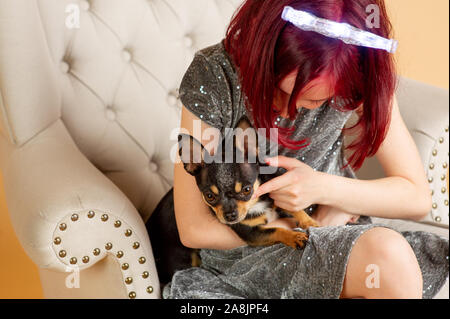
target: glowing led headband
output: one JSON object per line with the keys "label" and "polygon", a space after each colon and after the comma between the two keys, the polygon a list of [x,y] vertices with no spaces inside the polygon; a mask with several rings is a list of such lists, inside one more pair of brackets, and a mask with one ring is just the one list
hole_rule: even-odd
{"label": "glowing led headband", "polygon": [[282,12],[282,19],[290,22],[300,29],[307,31],[313,31],[321,34],[325,36],[338,39],[348,44],[349,44],[385,50],[393,54],[397,50],[398,41],[391,39],[387,39],[366,31],[357,28],[346,23],[341,23],[317,17],[307,12],[297,10],[287,5]]}

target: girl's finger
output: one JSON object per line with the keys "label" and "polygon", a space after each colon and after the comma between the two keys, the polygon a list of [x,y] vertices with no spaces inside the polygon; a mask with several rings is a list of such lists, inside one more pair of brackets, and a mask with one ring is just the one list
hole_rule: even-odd
{"label": "girl's finger", "polygon": [[252,198],[255,198],[267,193],[269,193],[289,185],[292,183],[292,176],[291,176],[288,171],[287,173],[272,179],[269,181],[263,184],[257,189]]}
{"label": "girl's finger", "polygon": [[296,207],[294,207],[291,203],[282,201],[275,201],[274,204],[278,207],[283,209],[287,211],[296,211]]}
{"label": "girl's finger", "polygon": [[294,198],[288,195],[279,193],[273,193],[273,192],[269,194],[270,198],[271,198],[275,201],[292,202]]}
{"label": "girl's finger", "polygon": [[291,198],[296,198],[299,196],[295,190],[296,188],[296,186],[292,184],[290,184],[283,187],[273,191],[270,193],[271,195],[278,194],[283,194],[290,197]]}
{"label": "girl's finger", "polygon": [[301,166],[303,163],[298,160],[294,158],[283,156],[280,156],[282,155],[270,158],[266,158],[266,163],[271,166],[284,168],[288,170]]}

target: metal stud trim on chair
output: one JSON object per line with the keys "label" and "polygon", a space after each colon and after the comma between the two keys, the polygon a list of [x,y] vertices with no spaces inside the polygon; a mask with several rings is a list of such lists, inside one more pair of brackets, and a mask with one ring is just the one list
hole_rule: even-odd
{"label": "metal stud trim on chair", "polygon": [[[143,297],[154,292],[153,286],[149,279],[150,269],[145,253],[141,245],[141,241],[132,229],[132,227],[122,220],[111,214],[97,210],[89,210],[68,214],[58,223],[53,234],[52,247],[58,259],[70,269],[78,268],[80,270],[87,268],[104,258],[108,254],[114,256],[119,263],[122,274],[123,282],[127,291],[128,298],[133,299]],[[92,227],[95,222],[95,232],[103,235],[95,238],[89,251],[73,251],[77,249],[70,241],[70,236],[79,237],[79,233],[84,230],[89,235],[88,227]],[[122,238],[119,240],[112,240],[112,238]],[[121,233],[117,237],[117,232]]]}
{"label": "metal stud trim on chair", "polygon": [[433,222],[439,224],[444,224],[448,225],[449,219],[448,207],[449,203],[449,183],[448,178],[449,156],[449,129],[447,125],[442,131],[440,135],[436,140],[435,144],[430,152],[427,168],[428,181],[430,185],[430,189],[432,196],[432,206],[431,217]]}

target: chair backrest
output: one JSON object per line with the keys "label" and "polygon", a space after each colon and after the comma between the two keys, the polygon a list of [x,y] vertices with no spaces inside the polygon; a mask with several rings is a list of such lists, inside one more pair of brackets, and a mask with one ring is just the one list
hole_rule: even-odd
{"label": "chair backrest", "polygon": [[[396,94],[401,114],[406,126],[415,142],[422,160],[432,194],[433,206],[429,214],[422,222],[449,228],[449,182],[448,177],[449,163],[449,91],[410,79],[401,77],[399,81]],[[356,174],[360,179],[370,180],[385,177],[383,169],[374,156],[366,160],[363,166]],[[356,118],[352,117],[351,120],[353,124]]]}
{"label": "chair backrest", "polygon": [[0,8],[0,131],[19,147],[56,120],[61,119],[82,153],[124,191],[145,219],[149,215],[165,192],[172,186],[173,166],[169,156],[174,140],[170,140],[172,130],[180,124],[180,105],[177,90],[183,75],[197,50],[216,43],[222,39],[232,15],[242,1],[237,0],[1,0]]}

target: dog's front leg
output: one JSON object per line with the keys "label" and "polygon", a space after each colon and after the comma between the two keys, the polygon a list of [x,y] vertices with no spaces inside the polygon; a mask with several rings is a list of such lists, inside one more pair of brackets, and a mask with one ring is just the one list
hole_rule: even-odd
{"label": "dog's front leg", "polygon": [[319,227],[319,224],[303,210],[299,211],[288,211],[279,207],[276,207],[277,212],[282,212],[293,217],[298,222],[298,226],[303,229],[307,229],[310,227]]}
{"label": "dog's front leg", "polygon": [[278,243],[282,243],[288,246],[295,248],[303,248],[308,240],[308,235],[302,232],[299,232],[282,228],[268,228],[261,225],[251,227],[246,225],[240,224],[231,225],[231,227],[239,236],[242,239],[250,246],[269,246]]}

